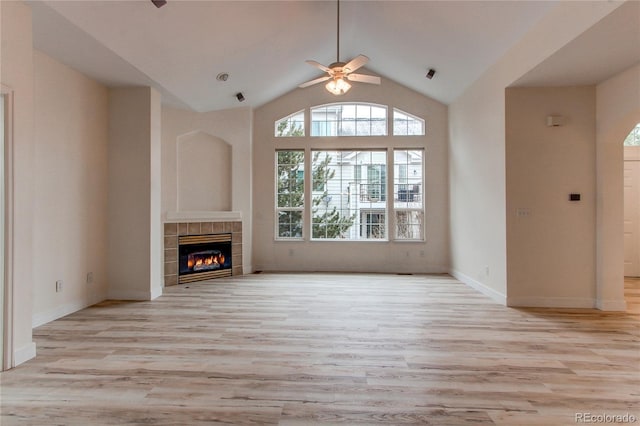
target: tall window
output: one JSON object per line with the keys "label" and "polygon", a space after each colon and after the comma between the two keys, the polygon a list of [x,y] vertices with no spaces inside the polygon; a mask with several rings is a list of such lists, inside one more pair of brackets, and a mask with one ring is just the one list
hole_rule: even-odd
{"label": "tall window", "polygon": [[[290,142],[310,144],[311,150],[286,148],[276,151],[276,240],[302,240],[304,235],[315,241],[326,240],[370,241],[375,240],[424,240],[424,149],[397,149],[379,148],[386,138],[380,138],[370,145],[363,139],[353,144],[359,147],[324,149],[326,140],[310,137],[355,136],[387,136],[387,106],[367,103],[335,103],[322,105],[297,112],[275,122],[276,137],[296,136],[309,138]],[[425,120],[394,108],[393,113],[393,136],[425,135]],[[309,133],[305,135],[304,122],[310,123]],[[420,143],[413,138],[411,144]]]}
{"label": "tall window", "polygon": [[423,220],[424,216],[423,199],[423,150],[404,150],[396,149],[394,152],[394,200],[395,222],[395,238],[403,240],[418,240],[423,239]]}
{"label": "tall window", "polygon": [[276,156],[276,162],[277,166],[276,173],[276,196],[277,238],[282,239],[301,239],[303,235],[304,195],[304,151],[295,150],[293,151],[277,151]]}
{"label": "tall window", "polygon": [[340,103],[319,106],[311,109],[311,136],[378,136],[387,134],[387,110],[386,106],[372,104],[358,103]]}
{"label": "tall window", "polygon": [[387,238],[386,229],[387,206],[385,201],[386,187],[386,150],[356,151],[336,151],[314,150],[312,154],[312,173],[314,181],[312,199],[312,239],[343,239],[354,240],[383,239]]}

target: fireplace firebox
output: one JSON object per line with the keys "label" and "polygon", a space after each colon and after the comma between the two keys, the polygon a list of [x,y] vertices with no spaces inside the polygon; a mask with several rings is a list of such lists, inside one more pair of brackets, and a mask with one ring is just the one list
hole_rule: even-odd
{"label": "fireplace firebox", "polygon": [[217,234],[182,236],[178,238],[178,283],[187,283],[202,280],[232,276],[232,270],[231,233]]}

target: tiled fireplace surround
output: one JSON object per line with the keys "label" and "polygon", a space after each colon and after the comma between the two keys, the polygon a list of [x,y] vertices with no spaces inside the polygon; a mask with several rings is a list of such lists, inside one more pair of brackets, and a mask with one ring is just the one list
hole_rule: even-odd
{"label": "tiled fireplace surround", "polygon": [[188,222],[164,223],[164,286],[172,286],[178,284],[178,237],[190,235],[204,235],[209,234],[228,233],[232,233],[232,275],[242,275],[243,271],[242,262],[242,221],[217,221],[215,222]]}

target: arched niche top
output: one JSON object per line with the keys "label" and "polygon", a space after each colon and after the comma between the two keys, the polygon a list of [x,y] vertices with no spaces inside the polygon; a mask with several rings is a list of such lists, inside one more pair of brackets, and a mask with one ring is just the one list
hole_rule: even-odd
{"label": "arched niche top", "polygon": [[219,144],[223,144],[231,147],[231,144],[227,143],[224,139],[201,130],[195,130],[177,136],[176,140],[178,145],[182,143],[192,141],[195,139],[200,139],[209,143]]}
{"label": "arched niche top", "polygon": [[182,135],[177,138],[177,210],[182,212],[191,211],[231,211],[232,205],[232,185],[231,174],[232,146],[222,139],[202,131],[194,131]]}

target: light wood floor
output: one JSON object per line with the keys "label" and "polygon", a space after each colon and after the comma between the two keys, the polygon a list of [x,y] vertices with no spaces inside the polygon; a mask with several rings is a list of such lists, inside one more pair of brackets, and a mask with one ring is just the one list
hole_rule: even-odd
{"label": "light wood floor", "polygon": [[163,297],[151,302],[105,302],[33,330],[39,357],[1,375],[1,425],[211,425],[216,424],[293,425],[322,424],[546,425],[575,425],[575,413],[640,415],[640,281],[628,280],[627,287],[635,312],[611,314],[593,310],[510,309],[497,304],[448,276],[414,276],[327,274],[259,274],[167,288]]}

